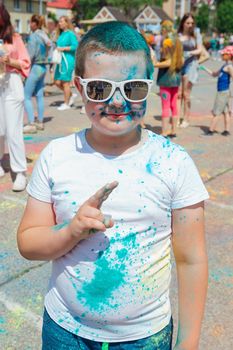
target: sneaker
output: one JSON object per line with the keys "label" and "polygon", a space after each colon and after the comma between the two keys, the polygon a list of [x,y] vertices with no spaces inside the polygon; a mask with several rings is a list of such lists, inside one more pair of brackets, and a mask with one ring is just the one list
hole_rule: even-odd
{"label": "sneaker", "polygon": [[86,114],[85,106],[82,106],[81,111],[80,109],[80,114]]}
{"label": "sneaker", "polygon": [[230,132],[226,130],[222,132],[221,135],[225,136],[229,136],[230,134]]}
{"label": "sneaker", "polygon": [[16,192],[19,192],[25,190],[27,183],[26,175],[22,172],[18,172],[20,173],[17,173],[16,178],[13,184],[12,190]]}
{"label": "sneaker", "polygon": [[73,93],[70,98],[69,102],[69,106],[71,106],[75,103],[74,102],[78,95],[74,93]]}
{"label": "sneaker", "polygon": [[1,165],[0,166],[0,178],[4,176],[5,174],[5,172]]}
{"label": "sneaker", "polygon": [[214,131],[209,130],[207,131],[206,131],[204,135],[209,136],[213,136],[214,135]]}
{"label": "sneaker", "polygon": [[185,120],[184,119],[180,125],[180,128],[186,128],[190,125],[189,122],[188,122]]}
{"label": "sneaker", "polygon": [[37,121],[39,122],[34,122],[34,124],[36,127],[36,129],[42,131],[40,130],[44,130],[44,126],[43,122],[41,122]]}
{"label": "sneaker", "polygon": [[174,133],[173,133],[166,135],[170,138],[176,138],[178,136]]}
{"label": "sneaker", "polygon": [[63,104],[58,107],[57,110],[62,111],[67,110],[71,108],[68,104],[63,103]]}
{"label": "sneaker", "polygon": [[37,133],[37,129],[35,124],[28,124],[24,126],[23,129],[23,133],[28,134],[32,134]]}

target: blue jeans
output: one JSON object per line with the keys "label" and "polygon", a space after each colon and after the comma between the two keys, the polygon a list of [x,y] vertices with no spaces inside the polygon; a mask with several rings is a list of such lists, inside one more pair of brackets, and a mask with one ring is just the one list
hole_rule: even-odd
{"label": "blue jeans", "polygon": [[129,341],[117,343],[113,343],[105,344],[107,343],[98,342],[82,338],[66,330],[53,321],[45,309],[43,319],[42,342],[42,350],[102,350],[104,349],[115,350],[172,350],[172,335],[173,329],[172,318],[168,325],[164,329],[152,336],[145,338],[133,341]]}
{"label": "blue jeans", "polygon": [[33,123],[35,118],[32,100],[32,96],[35,96],[37,101],[38,118],[40,122],[43,122],[44,114],[44,98],[43,94],[44,86],[44,81],[46,73],[46,66],[43,64],[33,64],[30,73],[26,81],[24,89],[25,101],[24,103],[26,112],[27,114],[29,123]]}

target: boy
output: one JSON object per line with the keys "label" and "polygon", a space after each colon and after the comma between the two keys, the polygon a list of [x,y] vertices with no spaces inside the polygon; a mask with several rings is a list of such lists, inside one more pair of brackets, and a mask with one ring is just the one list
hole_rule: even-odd
{"label": "boy", "polygon": [[207,136],[212,136],[216,132],[216,127],[219,120],[219,116],[224,115],[224,124],[225,130],[221,134],[224,136],[230,136],[230,116],[229,112],[230,90],[229,92],[230,84],[230,78],[233,78],[233,68],[232,64],[233,52],[233,46],[228,46],[221,50],[220,52],[222,56],[222,60],[226,63],[217,71],[212,71],[203,66],[200,67],[214,77],[218,77],[217,88],[217,93],[215,101],[213,111],[212,110],[213,117],[209,129],[206,133]]}
{"label": "boy", "polygon": [[21,254],[28,259],[53,260],[53,268],[48,291],[46,296],[43,329],[43,350],[79,349],[94,350],[107,349],[122,350],[149,349],[171,350],[172,324],[169,294],[171,264],[170,259],[170,244],[172,239],[177,265],[179,285],[179,328],[175,349],[197,350],[207,287],[207,258],[205,248],[203,217],[203,202],[208,196],[193,162],[184,150],[163,137],[146,130],[140,130],[138,126],[145,113],[146,102],[152,82],[153,70],[149,49],[143,37],[129,25],[119,22],[108,22],[92,28],[84,37],[77,51],[76,74],[75,83],[83,99],[86,111],[91,123],[91,128],[70,136],[52,141],[43,151],[34,171],[27,189],[30,196],[18,232],[18,244]]}

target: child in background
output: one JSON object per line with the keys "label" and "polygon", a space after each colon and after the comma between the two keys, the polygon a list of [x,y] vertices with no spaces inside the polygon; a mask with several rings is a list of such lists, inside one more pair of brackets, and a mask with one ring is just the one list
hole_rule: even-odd
{"label": "child in background", "polygon": [[169,290],[171,274],[171,240],[177,264],[179,292],[179,326],[175,349],[197,349],[199,340],[207,286],[207,256],[205,251],[203,204],[208,195],[193,162],[184,149],[164,138],[138,126],[146,111],[146,102],[153,80],[153,66],[146,41],[135,29],[125,23],[115,21],[101,24],[91,29],[83,38],[77,51],[75,83],[83,99],[92,127],[72,135],[54,140],[44,149],[35,167],[28,187],[29,199],[18,232],[18,244],[21,254],[29,260],[52,260],[52,274],[46,296],[42,337],[43,349],[130,350],[140,349],[155,350],[171,350],[172,336],[172,323]]}
{"label": "child in background", "polygon": [[214,77],[218,77],[217,88],[217,93],[212,113],[213,113],[213,117],[209,129],[206,134],[208,136],[212,136],[216,131],[217,124],[219,120],[219,118],[223,113],[224,117],[224,130],[221,134],[224,136],[230,136],[230,115],[229,111],[230,95],[230,79],[233,78],[233,68],[232,64],[233,52],[233,46],[228,46],[221,50],[220,52],[222,56],[222,60],[226,63],[217,71],[212,71],[203,66],[201,68]]}
{"label": "child in background", "polygon": [[[182,45],[180,41],[177,36],[175,36],[172,22],[168,20],[162,21],[161,29],[163,37],[161,52],[161,61],[156,63],[155,67],[159,69],[157,80],[157,85],[160,86],[160,94],[162,105],[162,135],[172,137],[172,138],[176,137],[176,133],[178,117],[177,103],[178,91],[179,86],[181,82],[181,70],[183,63],[183,50]],[[170,126],[169,122],[170,118],[170,114],[172,117],[172,129],[170,133]]]}

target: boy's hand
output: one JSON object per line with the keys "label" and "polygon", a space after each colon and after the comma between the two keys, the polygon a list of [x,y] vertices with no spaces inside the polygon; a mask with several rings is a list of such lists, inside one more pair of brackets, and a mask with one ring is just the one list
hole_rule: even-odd
{"label": "boy's hand", "polygon": [[112,227],[114,224],[112,219],[106,218],[100,209],[102,204],[108,197],[114,189],[118,186],[118,182],[114,181],[113,183],[107,184],[99,190],[92,196],[81,206],[69,225],[68,229],[71,235],[72,236],[77,238],[84,239],[88,237],[90,233],[97,231],[104,231],[108,228]]}

